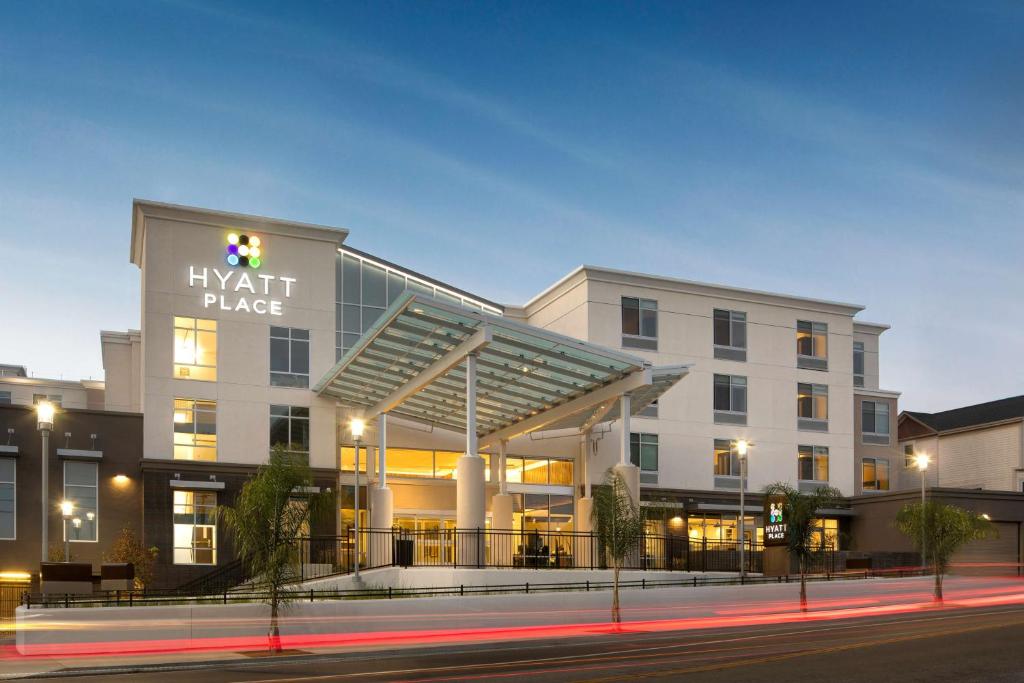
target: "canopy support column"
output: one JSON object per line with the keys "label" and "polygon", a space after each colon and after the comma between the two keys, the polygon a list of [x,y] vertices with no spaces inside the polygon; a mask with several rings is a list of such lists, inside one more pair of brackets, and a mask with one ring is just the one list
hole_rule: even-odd
{"label": "canopy support column", "polygon": [[630,458],[631,442],[631,397],[627,394],[623,394],[620,399],[621,403],[620,407],[622,426],[622,437],[619,463],[613,469],[622,476],[635,505],[640,505],[640,468],[632,463]]}
{"label": "canopy support column", "polygon": [[[371,504],[370,513],[370,529],[375,530],[386,530],[392,528],[394,503],[392,490],[387,487],[386,477],[387,437],[387,413],[381,413],[378,417],[378,485],[370,489]],[[370,534],[370,555],[375,566],[386,566],[392,563],[392,544],[390,535],[377,531]]]}
{"label": "canopy support column", "polygon": [[486,525],[485,472],[484,462],[477,452],[478,446],[476,403],[477,393],[477,358],[475,352],[466,356],[466,451],[457,464],[457,487],[456,516],[457,520],[456,561],[459,566],[485,566],[484,530]]}

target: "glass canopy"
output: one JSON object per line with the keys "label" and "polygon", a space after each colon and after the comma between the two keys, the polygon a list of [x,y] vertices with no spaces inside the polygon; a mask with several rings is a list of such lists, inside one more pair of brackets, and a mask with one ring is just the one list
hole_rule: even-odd
{"label": "glass canopy", "polygon": [[466,356],[471,352],[477,355],[477,434],[487,436],[525,422],[551,428],[533,417],[562,406],[558,419],[568,426],[580,426],[594,417],[603,396],[628,377],[622,392],[635,396],[631,412],[637,413],[687,373],[687,367],[655,368],[641,358],[489,314],[446,303],[414,292],[404,293],[314,387],[314,391],[364,413],[368,419],[381,412],[458,431],[466,430]]}

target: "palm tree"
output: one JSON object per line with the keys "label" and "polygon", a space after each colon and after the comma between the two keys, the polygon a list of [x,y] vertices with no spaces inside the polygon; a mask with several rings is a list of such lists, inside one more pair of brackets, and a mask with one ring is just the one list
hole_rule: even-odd
{"label": "palm tree", "polygon": [[306,532],[312,520],[333,509],[333,495],[329,490],[323,493],[309,493],[313,484],[311,471],[304,457],[287,451],[280,444],[272,449],[269,460],[242,488],[231,507],[223,506],[217,511],[235,542],[236,550],[251,577],[268,591],[267,602],[271,609],[268,643],[270,651],[281,652],[281,644],[278,618],[281,605],[287,602],[289,595],[284,589],[287,583],[298,578],[301,555],[298,538]]}
{"label": "palm tree", "polygon": [[621,569],[626,557],[637,552],[644,533],[644,515],[638,504],[634,501],[627,484],[621,474],[610,468],[605,472],[604,485],[595,489],[592,515],[596,528],[599,547],[603,547],[613,567],[612,623],[621,623],[619,591],[619,578]]}
{"label": "palm tree", "polygon": [[783,512],[787,527],[787,545],[790,556],[798,558],[800,579],[800,603],[802,611],[807,609],[806,574],[809,563],[825,551],[825,540],[815,545],[814,538],[817,527],[818,511],[824,508],[836,507],[843,499],[840,490],[826,486],[820,487],[812,493],[805,494],[785,483],[779,482],[769,485],[765,490],[765,496],[777,496],[783,498]]}
{"label": "palm tree", "polygon": [[943,600],[942,580],[953,554],[962,546],[971,541],[997,535],[996,529],[989,520],[966,509],[927,500],[923,509],[920,503],[904,506],[897,515],[894,526],[913,541],[919,553],[923,540],[925,544],[925,562],[931,564],[934,572],[934,598],[938,603]]}

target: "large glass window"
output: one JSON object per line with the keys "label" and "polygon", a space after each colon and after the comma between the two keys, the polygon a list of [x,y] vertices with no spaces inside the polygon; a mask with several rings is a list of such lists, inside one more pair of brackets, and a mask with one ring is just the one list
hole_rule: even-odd
{"label": "large glass window", "polygon": [[746,414],[747,410],[747,382],[746,377],[714,374],[714,411],[719,412],[728,412]]}
{"label": "large glass window", "polygon": [[797,344],[798,366],[811,369],[827,370],[827,350],[828,328],[826,323],[803,321],[797,321]]}
{"label": "large glass window", "polygon": [[567,555],[573,551],[567,539],[552,538],[547,536],[531,538],[530,534],[534,532],[541,534],[556,532],[568,532],[573,530],[573,499],[571,495],[525,493],[527,494],[513,494],[513,530],[523,533],[525,537],[524,547],[517,548],[517,554],[538,555]]}
{"label": "large glass window", "polygon": [[657,349],[658,324],[657,319],[657,301],[653,300],[630,297],[621,297],[622,317],[622,342],[624,346],[654,350]]}
{"label": "large glass window", "polygon": [[173,372],[175,378],[211,381],[217,381],[217,322],[213,320],[174,316],[174,363]]}
{"label": "large glass window", "polygon": [[16,537],[16,460],[12,458],[0,458],[0,539],[13,541]]}
{"label": "large glass window", "polygon": [[[445,479],[455,479],[458,459],[464,454],[460,451],[452,451],[388,447],[386,462],[388,477],[403,477]],[[354,469],[354,447],[344,445],[341,449],[341,471],[352,473]],[[360,473],[366,473],[368,450],[366,446],[360,446]],[[485,463],[485,480],[490,481],[490,454],[480,453]],[[519,465],[519,476],[523,472],[520,458]]]}
{"label": "large glass window", "polygon": [[309,388],[309,330],[280,327],[270,327],[270,384],[276,386]]}
{"label": "large glass window", "polygon": [[827,447],[804,445],[799,445],[798,450],[798,480],[808,481],[827,482],[829,477],[829,452]]}
{"label": "large glass window", "polygon": [[747,349],[747,325],[745,312],[715,309],[713,313],[714,341],[714,346],[737,349]]}
{"label": "large glass window", "polygon": [[865,354],[864,343],[856,340],[853,344],[853,381],[855,387],[865,387]]}
{"label": "large glass window", "polygon": [[77,528],[70,523],[64,524],[66,536],[72,541],[96,541],[98,521],[98,463],[68,460],[64,462],[64,500],[72,502],[74,509],[74,516],[82,521]]}
{"label": "large glass window", "polygon": [[630,433],[630,454],[632,464],[639,466],[642,471],[650,471],[657,472],[659,468],[658,457],[659,439],[657,434],[639,433]]}
{"label": "large glass window", "polygon": [[824,421],[828,420],[828,385],[802,383],[798,383],[798,417],[802,419]]}
{"label": "large glass window", "polygon": [[12,393],[9,391],[0,391],[0,405],[8,405],[12,403]]}
{"label": "large glass window", "polygon": [[885,402],[866,401],[862,401],[862,431],[866,434],[888,437],[890,433],[890,421],[889,404]]}
{"label": "large glass window", "polygon": [[728,440],[714,439],[714,474],[717,476],[732,476],[739,477],[741,474],[739,456],[734,447],[734,442]]}
{"label": "large glass window", "polygon": [[817,549],[830,549],[835,550],[839,549],[838,542],[838,520],[834,519],[818,519],[812,520],[811,542],[812,541],[811,547]]}
{"label": "large glass window", "polygon": [[877,458],[864,458],[862,462],[862,489],[868,491],[884,491],[889,490],[890,486],[889,475],[889,464],[888,460]]}
{"label": "large glass window", "polygon": [[270,447],[283,446],[288,452],[309,454],[310,426],[309,408],[292,406],[270,405]]}
{"label": "large glass window", "polygon": [[573,485],[573,461],[539,457],[530,457],[506,456],[506,475],[508,483],[518,483],[569,486]]}
{"label": "large glass window", "polygon": [[174,403],[174,459],[185,460],[216,461],[216,449],[217,438],[216,429],[216,402],[191,399],[175,398]]}
{"label": "large glass window", "polygon": [[173,494],[173,564],[191,564],[212,565],[216,564],[216,529],[215,516],[217,505],[216,492],[175,490]]}

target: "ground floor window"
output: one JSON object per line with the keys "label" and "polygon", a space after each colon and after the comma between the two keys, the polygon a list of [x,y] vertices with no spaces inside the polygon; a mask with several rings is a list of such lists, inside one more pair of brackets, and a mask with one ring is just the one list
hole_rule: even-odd
{"label": "ground floor window", "polygon": [[[721,541],[736,542],[738,538],[738,515],[726,513],[710,513],[702,515],[689,515],[687,519],[687,533],[691,540],[701,541],[705,539],[710,542],[715,541]],[[762,543],[762,517],[747,515],[744,521],[744,540]]]}
{"label": "ground floor window", "polygon": [[193,564],[212,565],[216,564],[216,530],[215,515],[217,504],[217,496],[215,492],[174,490],[173,495],[173,560],[175,564]]}
{"label": "ground floor window", "polygon": [[838,549],[838,519],[815,519],[812,523],[813,527],[812,536],[812,548],[819,549],[823,548],[833,550]]}
{"label": "ground floor window", "polygon": [[11,540],[16,539],[16,461],[12,458],[0,458],[0,539]]}
{"label": "ground floor window", "polygon": [[571,494],[557,495],[524,493],[526,494],[513,494],[513,529],[529,534],[535,532],[568,532],[573,530],[573,498]]}
{"label": "ground floor window", "polygon": [[73,503],[73,518],[80,521],[74,525],[69,522],[64,525],[64,532],[68,541],[97,541],[98,507],[98,464],[94,462],[69,461],[64,461],[64,499]]}

